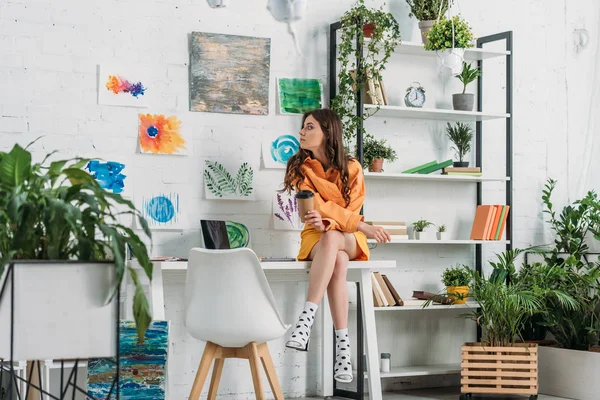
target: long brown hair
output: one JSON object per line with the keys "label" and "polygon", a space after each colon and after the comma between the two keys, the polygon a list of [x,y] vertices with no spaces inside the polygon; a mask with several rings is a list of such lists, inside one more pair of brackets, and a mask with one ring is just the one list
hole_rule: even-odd
{"label": "long brown hair", "polygon": [[[304,113],[302,121],[302,128],[306,119],[311,116],[318,122],[324,134],[325,140],[325,152],[327,159],[327,166],[333,167],[339,171],[342,183],[342,194],[347,206],[350,204],[350,195],[348,163],[352,158],[346,154],[343,143],[341,119],[335,112],[329,109],[318,109]],[[314,159],[314,156],[310,150],[299,149],[298,153],[293,156],[288,160],[286,172],[284,179],[284,191],[290,192],[305,178],[301,170],[302,165],[308,156]]]}

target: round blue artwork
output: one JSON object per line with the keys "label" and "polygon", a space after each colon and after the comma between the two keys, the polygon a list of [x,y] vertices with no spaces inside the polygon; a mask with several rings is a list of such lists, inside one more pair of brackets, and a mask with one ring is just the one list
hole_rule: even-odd
{"label": "round blue artwork", "polygon": [[150,217],[156,221],[161,223],[165,223],[171,220],[175,215],[175,208],[171,200],[164,196],[157,196],[150,200],[147,206],[147,213]]}
{"label": "round blue artwork", "polygon": [[299,141],[295,136],[291,135],[281,135],[276,140],[271,143],[271,150],[270,148],[271,155],[274,161],[284,164],[286,164],[289,159],[298,152],[300,145]]}

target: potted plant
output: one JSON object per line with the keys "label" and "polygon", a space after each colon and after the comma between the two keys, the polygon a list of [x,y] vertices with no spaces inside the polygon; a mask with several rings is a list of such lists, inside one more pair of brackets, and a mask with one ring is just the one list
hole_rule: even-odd
{"label": "potted plant", "polygon": [[445,270],[442,275],[442,281],[446,289],[447,295],[454,300],[454,304],[465,304],[469,293],[469,284],[471,280],[471,269],[464,265],[457,264],[456,266]]}
{"label": "potted plant", "polygon": [[[381,74],[395,48],[401,43],[399,25],[391,13],[383,11],[382,7],[375,9],[369,8],[364,4],[364,0],[358,0],[352,8],[341,16],[340,40],[338,58],[340,65],[338,76],[338,93],[332,100],[331,108],[341,117],[343,125],[345,146],[348,146],[355,138],[359,122],[370,117],[373,113],[365,113],[361,116],[356,116],[357,93],[359,88],[367,88],[368,79],[372,79],[377,88],[381,79]],[[369,40],[365,42],[365,36],[370,34]],[[363,50],[362,58],[359,52]],[[360,57],[360,64],[356,61]],[[373,112],[380,108],[378,106]],[[363,127],[363,134],[366,133]],[[371,93],[373,97],[376,93]]]}
{"label": "potted plant", "polygon": [[436,51],[442,62],[442,66],[443,72],[455,75],[460,73],[463,65],[465,48],[473,47],[474,37],[470,27],[466,21],[457,15],[449,19],[445,17],[441,17],[433,26],[428,34],[428,41],[425,45],[425,50]]}
{"label": "potted plant", "polygon": [[428,40],[427,35],[433,25],[438,18],[446,13],[448,6],[448,2],[445,0],[406,0],[411,10],[408,17],[414,17],[419,21],[418,25],[421,32],[421,36],[423,44],[426,44]]}
{"label": "potted plant", "polygon": [[436,235],[438,240],[445,240],[446,236],[446,227],[444,224],[437,226],[437,230]]}
{"label": "potted plant", "polygon": [[387,144],[385,139],[376,140],[373,136],[368,135],[364,141],[363,154],[363,167],[368,168],[370,172],[383,172],[382,168],[384,160],[392,162],[398,158],[395,150]]}
{"label": "potted plant", "polygon": [[449,139],[454,145],[451,149],[455,151],[458,161],[453,162],[453,167],[469,167],[469,162],[464,160],[465,155],[471,150],[471,142],[473,138],[473,130],[471,126],[465,123],[458,122],[453,126],[448,123],[447,124],[446,132]]}
{"label": "potted plant", "polygon": [[420,219],[412,224],[413,225],[414,233],[415,240],[419,240],[421,239],[421,235],[427,227],[431,226],[434,224],[424,219]]}
{"label": "potted plant", "polygon": [[474,102],[474,94],[470,93],[466,93],[466,89],[467,85],[476,79],[482,74],[478,68],[472,68],[470,63],[463,62],[463,67],[461,73],[455,76],[460,80],[463,85],[463,89],[462,93],[457,94],[453,94],[453,106],[454,110],[471,111],[473,110]]}
{"label": "potted plant", "polygon": [[[124,217],[131,217],[137,220],[146,236],[151,236],[147,223],[129,200],[101,188],[97,181],[84,169],[89,160],[77,159],[46,162],[54,153],[49,153],[41,163],[34,163],[28,149],[15,145],[10,152],[0,152],[0,286],[8,288],[0,300],[0,358],[22,360],[104,357],[113,357],[116,352],[117,315],[118,303],[115,299],[126,271],[126,245],[130,248],[150,280],[152,276],[152,267],[145,244],[133,230],[120,221]],[[142,341],[151,319],[148,303],[135,270],[128,269],[136,289],[133,302],[133,308],[139,340]],[[12,304],[16,304],[14,318],[14,324],[10,324]],[[14,330],[15,340],[11,344],[11,330]]]}

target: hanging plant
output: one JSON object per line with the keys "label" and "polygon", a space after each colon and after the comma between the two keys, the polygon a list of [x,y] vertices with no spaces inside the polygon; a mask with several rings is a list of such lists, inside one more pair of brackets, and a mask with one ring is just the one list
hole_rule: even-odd
{"label": "hanging plant", "polygon": [[[366,88],[368,74],[377,86],[381,78],[381,74],[395,48],[401,43],[399,25],[391,13],[384,12],[382,8],[376,9],[367,8],[364,4],[364,0],[358,0],[355,6],[345,13],[341,18],[341,38],[338,47],[338,60],[341,65],[338,77],[339,84],[337,96],[332,100],[332,108],[342,119],[345,143],[347,147],[355,139],[357,130],[361,122],[361,117],[356,116],[357,88]],[[365,36],[363,28],[366,24],[370,35],[370,38],[365,48]],[[364,51],[361,66],[356,63],[361,47]],[[380,108],[378,107],[373,113],[363,115],[362,123]],[[366,131],[362,127],[363,137],[366,137]],[[359,41],[359,47],[356,46],[356,37]]]}
{"label": "hanging plant", "polygon": [[473,47],[474,36],[470,27],[466,21],[456,14],[450,19],[443,17],[437,22],[432,27],[428,34],[428,41],[425,45],[425,50],[438,51],[455,48],[469,48]]}

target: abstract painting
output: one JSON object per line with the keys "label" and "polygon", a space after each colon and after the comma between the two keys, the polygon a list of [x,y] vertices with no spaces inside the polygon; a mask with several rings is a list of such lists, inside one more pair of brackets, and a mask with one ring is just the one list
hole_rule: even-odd
{"label": "abstract painting", "polygon": [[114,161],[102,162],[95,160],[91,160],[86,167],[92,177],[97,180],[101,188],[111,191],[117,194],[122,193],[124,188],[124,181],[127,176],[121,173],[125,167],[125,165]]}
{"label": "abstract painting", "polygon": [[285,192],[283,193],[278,193],[274,194],[272,208],[274,225],[274,229],[281,230],[302,230],[304,225],[301,221],[300,218],[297,201],[294,195],[289,195]]}
{"label": "abstract painting", "polygon": [[192,32],[191,38],[190,83],[190,111],[264,115],[268,114],[270,69],[270,39],[253,37],[197,32]]}
{"label": "abstract painting", "polygon": [[98,104],[120,106],[147,107],[152,94],[148,88],[149,80],[146,74],[138,67],[133,66],[111,65],[99,65],[98,92]]}
{"label": "abstract painting", "polygon": [[317,79],[281,78],[278,81],[278,89],[280,113],[285,114],[303,114],[308,111],[322,108],[323,102],[323,89],[321,81]]}
{"label": "abstract painting", "polygon": [[141,213],[148,223],[150,229],[171,229],[178,230],[183,228],[183,217],[181,204],[182,192],[178,187],[170,190],[158,190],[140,189],[135,191],[135,206]]}
{"label": "abstract painting", "polygon": [[[152,321],[147,331],[143,344],[139,345],[134,321],[122,321],[120,323],[120,372],[119,389],[120,399],[127,400],[143,400],[150,399],[157,400],[166,399],[166,382],[169,326],[167,321]],[[98,399],[106,399],[108,395],[115,376],[115,358],[111,359],[88,359],[88,366],[87,383],[88,395]]]}
{"label": "abstract painting", "polygon": [[282,169],[286,168],[289,158],[296,154],[300,147],[300,143],[296,136],[292,135],[281,135],[274,138],[269,138],[262,141],[262,155],[264,166],[265,168]]}
{"label": "abstract painting", "polygon": [[243,224],[231,221],[226,221],[225,223],[230,246],[231,249],[237,248],[248,247],[250,240],[250,234],[248,228]]}
{"label": "abstract painting", "polygon": [[204,172],[205,193],[207,199],[221,199],[244,200],[254,200],[254,195],[253,180],[254,172],[246,161],[238,168],[235,178],[224,165],[215,161],[204,160],[206,165]]}
{"label": "abstract painting", "polygon": [[139,114],[139,139],[140,149],[141,153],[154,154],[183,155],[187,154],[186,142],[181,133],[181,121],[175,116],[167,116],[160,114]]}

